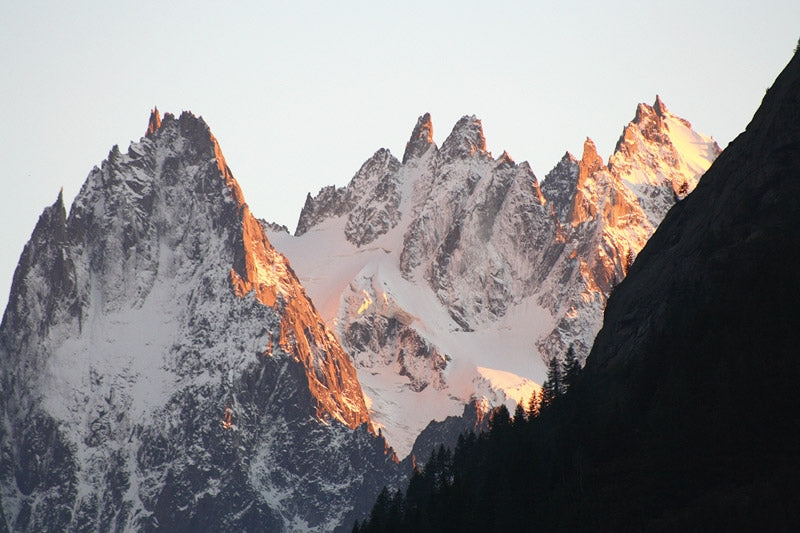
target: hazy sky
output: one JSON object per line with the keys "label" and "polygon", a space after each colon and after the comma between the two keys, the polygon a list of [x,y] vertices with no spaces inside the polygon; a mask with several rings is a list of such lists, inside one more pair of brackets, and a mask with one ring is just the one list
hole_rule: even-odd
{"label": "hazy sky", "polygon": [[254,214],[294,227],[306,194],[329,184],[344,185],[375,150],[386,146],[399,158],[419,114],[431,112],[436,143],[441,144],[460,115],[474,114],[482,119],[489,150],[498,157],[505,148],[518,163],[528,159],[540,180],[567,150],[579,155],[586,135],[592,137],[606,160],[639,101],[652,103],[658,93],[673,112],[691,121],[697,130],[714,137],[723,148],[745,127],[770,84],[789,59],[800,37],[800,1],[588,2],[500,1],[304,2],[188,2],[3,2],[0,24],[0,191],[0,309],[4,309],[15,265],[42,209],[54,201],[61,186],[69,205],[92,167],[100,164],[115,143],[123,150],[144,134],[151,106],[177,114],[186,109],[204,117],[217,138]]}

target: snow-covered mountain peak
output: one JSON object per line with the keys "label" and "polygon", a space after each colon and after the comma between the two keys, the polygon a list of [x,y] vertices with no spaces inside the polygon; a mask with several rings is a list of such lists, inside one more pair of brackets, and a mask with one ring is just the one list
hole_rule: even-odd
{"label": "snow-covered mountain peak", "polygon": [[[67,299],[74,289],[73,265],[69,257],[61,253],[61,249],[68,240],[67,234],[66,213],[62,190],[53,204],[45,207],[36,224],[28,244],[24,250],[14,275],[12,287],[16,289],[11,291],[6,311],[3,315],[0,331],[9,330],[23,334],[28,320],[42,325],[40,333],[46,333],[53,321],[72,315],[76,312],[75,306],[60,306],[56,304],[62,299]],[[31,278],[48,277],[52,282],[48,285],[41,283],[28,282],[27,273],[35,273]],[[31,363],[35,372],[42,370]],[[29,305],[30,301],[35,301],[38,305]],[[0,382],[3,387],[7,384]]]}
{"label": "snow-covered mountain peak", "polygon": [[642,103],[638,105],[634,119],[626,126],[609,161],[609,168],[638,196],[652,226],[656,227],[676,198],[682,199],[695,188],[700,177],[721,151],[715,140],[693,130],[690,122],[671,113],[658,95],[653,106]]}
{"label": "snow-covered mountain peak", "polygon": [[436,147],[433,138],[433,127],[430,113],[426,113],[419,117],[406,146],[402,161],[404,165],[410,160],[421,156],[432,146]]}
{"label": "snow-covered mountain peak", "polygon": [[[229,289],[242,299],[251,292],[257,301],[283,315],[280,327],[269,335],[270,352],[280,350],[303,364],[317,415],[323,419],[332,417],[352,428],[370,422],[354,368],[317,313],[286,259],[272,247],[261,224],[252,214],[215,138],[204,121],[186,111],[177,119],[166,113],[159,128],[130,147],[126,155],[113,148],[108,159],[90,175],[76,199],[70,214],[72,240],[86,240],[84,247],[101,273],[97,281],[103,285],[104,305],[123,310],[133,293],[138,305],[144,305],[160,279],[170,276],[175,265],[201,261],[211,271],[228,279]],[[219,248],[214,257],[202,257],[202,251]],[[164,245],[172,250],[167,260],[159,251]]]}
{"label": "snow-covered mountain peak", "polygon": [[470,156],[476,153],[481,154],[486,154],[486,142],[483,131],[481,121],[474,115],[469,116],[464,116],[457,122],[448,136],[442,145],[440,152],[449,159],[457,159],[466,156]]}
{"label": "snow-covered mountain peak", "polygon": [[399,170],[401,163],[386,149],[381,148],[365,162],[346,187],[339,188],[332,186],[325,187],[314,197],[308,194],[297,225],[296,236],[302,235],[326,221],[346,216],[343,229],[345,236],[349,242],[359,247],[369,244],[396,226],[402,216],[400,212],[401,192]]}
{"label": "snow-covered mountain peak", "polygon": [[[628,135],[641,146],[636,159],[615,152],[607,166],[591,139],[586,139],[580,161],[567,151],[540,186],[528,163],[516,164],[507,153],[495,160],[487,152],[481,122],[474,116],[461,117],[439,150],[431,150],[429,116],[420,117],[406,150],[405,163],[388,164],[389,158],[372,156],[345,188],[326,188],[305,203],[297,239],[281,233],[270,234],[278,247],[288,255],[318,306],[355,362],[375,422],[402,456],[427,421],[462,412],[462,404],[474,396],[512,404],[522,398],[509,375],[527,385],[544,378],[543,358],[561,357],[570,345],[583,358],[602,319],[602,310],[611,288],[620,281],[655,226],[644,212],[652,197],[661,197],[660,187],[631,188],[629,182],[637,177],[663,174],[662,168],[673,168],[675,180],[688,166],[671,167],[670,152],[641,132],[654,125],[676,139],[699,139],[658,100],[656,107],[643,106]],[[696,160],[700,172],[711,162],[694,157],[705,145],[673,141],[682,160]],[[663,200],[674,203],[672,190]],[[653,217],[664,214],[653,206]]]}

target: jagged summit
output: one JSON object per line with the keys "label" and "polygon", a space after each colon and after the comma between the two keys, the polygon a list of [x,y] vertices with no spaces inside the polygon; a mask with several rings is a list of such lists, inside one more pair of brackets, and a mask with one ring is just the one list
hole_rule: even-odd
{"label": "jagged summit", "polygon": [[[69,306],[65,311],[57,305],[58,301],[71,294],[74,282],[73,267],[70,258],[61,253],[61,249],[68,240],[66,228],[66,211],[64,205],[62,188],[53,204],[44,208],[36,224],[29,241],[24,248],[14,275],[8,303],[0,327],[0,336],[3,331],[24,331],[27,320],[32,319],[42,324],[44,329],[49,329],[51,321],[63,313],[74,313],[74,306]],[[27,283],[29,272],[35,272],[37,276],[49,278],[51,282],[49,286],[39,283]],[[1,389],[7,386],[6,382],[0,381]],[[35,301],[38,305],[30,306],[29,301]],[[0,354],[2,355],[2,341],[0,337]]]}
{"label": "jagged summit", "polygon": [[161,126],[161,117],[156,105],[151,111],[151,112],[147,129],[145,135],[151,135],[155,133]]}
{"label": "jagged summit", "polygon": [[[594,370],[601,367],[620,369],[624,365],[649,365],[655,352],[670,361],[674,354],[665,348],[684,341],[684,335],[664,341],[674,331],[691,331],[701,339],[706,327],[701,318],[731,315],[748,330],[757,328],[766,315],[755,310],[783,305],[796,316],[796,303],[785,290],[797,286],[797,275],[789,266],[797,263],[798,246],[774,246],[783,241],[797,243],[800,238],[798,230],[798,160],[800,136],[800,53],[796,53],[764,98],[744,133],[740,134],[717,159],[688,198],[672,207],[636,261],[636,274],[620,285],[607,309],[604,328],[599,333],[588,364]],[[665,322],[655,320],[641,326],[630,316],[662,318],[680,326],[667,328],[651,326]],[[750,298],[764,301],[758,305],[745,305],[732,285],[739,282]],[[774,314],[771,326],[790,320],[787,315]],[[698,304],[721,311],[704,314],[695,310]],[[758,291],[766,286],[776,294],[771,300]],[[772,284],[783,275],[793,279],[785,285]],[[796,350],[792,349],[791,357],[796,360]],[[691,309],[691,313],[674,312]],[[695,357],[693,351],[684,357]],[[773,279],[764,273],[776,274]],[[751,354],[764,355],[757,350]],[[699,325],[690,327],[693,320]]]}
{"label": "jagged summit", "polygon": [[690,122],[671,113],[658,94],[656,100],[652,106],[644,103],[638,104],[634,118],[624,129],[622,134],[615,147],[615,151],[624,150],[632,144],[632,135],[636,135],[631,128],[639,131],[647,140],[663,144],[670,144],[671,123],[679,123],[680,127],[691,130],[692,126]]}
{"label": "jagged summit", "polygon": [[645,103],[638,103],[635,115],[632,121],[633,124],[642,124],[648,121],[657,121],[660,127],[663,123],[660,119],[664,119],[669,113],[668,109],[659,96],[657,95],[654,103],[652,106]]}
{"label": "jagged summit", "polygon": [[641,103],[637,106],[635,117],[625,126],[609,162],[609,169],[640,196],[640,201],[651,223],[655,228],[676,199],[682,199],[694,189],[700,176],[721,151],[714,139],[693,130],[690,122],[671,113],[658,95],[653,106]]}
{"label": "jagged summit", "polygon": [[469,116],[463,116],[455,125],[447,138],[442,145],[440,152],[449,158],[455,158],[470,155],[477,153],[482,154],[486,154],[486,142],[483,131],[481,121],[474,115]]}
{"label": "jagged summit", "polygon": [[426,113],[419,117],[408,142],[403,156],[402,163],[406,164],[410,159],[419,157],[425,153],[431,145],[435,146],[433,139],[433,128],[430,113]]}

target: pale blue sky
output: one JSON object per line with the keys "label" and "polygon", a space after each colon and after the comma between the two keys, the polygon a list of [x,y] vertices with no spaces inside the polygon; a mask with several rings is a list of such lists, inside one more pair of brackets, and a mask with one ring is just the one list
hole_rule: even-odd
{"label": "pale blue sky", "polygon": [[124,149],[144,133],[151,105],[165,112],[193,111],[208,121],[255,215],[294,227],[307,192],[329,184],[344,185],[375,150],[386,146],[399,158],[419,114],[432,112],[435,139],[440,145],[460,115],[475,114],[482,119],[489,149],[497,156],[505,149],[519,162],[528,159],[540,180],[568,149],[579,156],[584,137],[591,136],[606,160],[624,126],[633,116],[637,102],[652,103],[658,92],[669,108],[724,146],[746,126],[767,88],[791,56],[800,34],[800,1],[589,2],[477,2],[462,0],[455,2],[233,2],[234,8],[223,2],[12,2],[5,0],[0,21],[0,185],[0,308],[4,308],[14,267],[42,209],[54,201],[62,185],[69,205],[91,168],[103,160],[114,143]]}

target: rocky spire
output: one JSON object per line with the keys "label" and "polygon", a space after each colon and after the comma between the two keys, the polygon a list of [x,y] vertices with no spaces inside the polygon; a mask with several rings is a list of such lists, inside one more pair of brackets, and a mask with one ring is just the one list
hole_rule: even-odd
{"label": "rocky spire", "polygon": [[572,202],[572,206],[568,221],[574,226],[596,217],[598,206],[598,192],[595,183],[595,175],[603,166],[603,160],[599,155],[593,141],[587,137],[584,145],[582,158],[578,163],[578,177],[576,185],[576,191]]}
{"label": "rocky spire", "polygon": [[410,159],[419,157],[424,154],[433,143],[433,126],[429,112],[420,116],[413,130],[406,147],[402,161],[404,165]]}
{"label": "rocky spire", "polygon": [[579,182],[583,181],[599,170],[603,165],[603,161],[601,156],[597,152],[596,146],[591,138],[587,137],[584,143],[582,159],[579,162],[579,167],[580,171],[579,178]]}
{"label": "rocky spire", "polygon": [[[74,267],[67,249],[69,241],[66,226],[66,211],[64,203],[62,187],[54,204],[45,208],[40,216],[29,241],[24,248],[14,274],[8,303],[0,330],[0,353],[4,346],[22,344],[23,340],[14,337],[29,335],[31,321],[38,321],[37,328],[46,332],[55,315],[65,310],[69,313],[74,313]],[[38,362],[29,362],[30,368],[38,372]],[[40,282],[47,279],[47,283]]]}
{"label": "rocky spire", "polygon": [[[639,128],[653,138],[657,137],[659,132],[664,131],[664,120],[668,115],[673,116],[668,110],[666,105],[659,95],[656,95],[656,100],[653,104],[652,107],[646,104],[639,104],[636,108],[636,115],[631,123],[639,126]],[[683,119],[679,119],[688,128],[693,127],[689,122]],[[620,142],[626,133],[623,132]]]}
{"label": "rocky spire", "polygon": [[656,95],[656,99],[653,108],[658,116],[664,117],[668,111],[666,106],[661,99],[659,95]]}
{"label": "rocky spire", "polygon": [[441,152],[451,157],[468,156],[477,153],[486,153],[486,143],[481,122],[475,115],[462,117],[456,124],[450,134],[444,142],[442,146]]}
{"label": "rocky spire", "polygon": [[161,126],[161,117],[157,107],[154,107],[151,111],[147,130],[146,131],[146,135],[150,135],[156,132]]}

